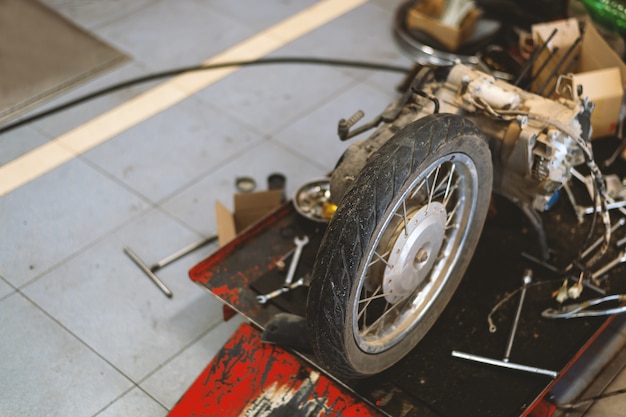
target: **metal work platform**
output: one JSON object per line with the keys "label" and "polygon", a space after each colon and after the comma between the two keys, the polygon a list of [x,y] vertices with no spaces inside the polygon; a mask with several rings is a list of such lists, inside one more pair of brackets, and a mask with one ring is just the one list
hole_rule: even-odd
{"label": "metal work platform", "polygon": [[[442,416],[551,416],[558,408],[552,403],[555,392],[562,392],[575,365],[588,352],[592,352],[605,330],[611,326],[613,318],[603,317],[555,320],[541,318],[541,311],[556,306],[551,294],[560,287],[562,278],[552,271],[527,260],[521,253],[539,254],[536,233],[519,209],[494,196],[492,209],[472,262],[455,296],[432,329],[414,350],[395,366],[382,374],[360,380],[339,380],[328,370],[320,369],[311,353],[304,349],[282,348],[269,345],[268,349],[279,349],[306,369],[301,375],[320,374],[352,404],[361,404],[360,414],[344,414],[340,411],[335,415]],[[229,307],[246,317],[255,327],[242,330],[256,340],[276,314],[285,312],[303,316],[307,289],[300,288],[282,295],[265,305],[257,303],[256,295],[280,287],[285,274],[276,268],[275,262],[293,247],[294,236],[307,235],[310,239],[298,266],[297,277],[310,272],[325,227],[302,218],[289,202],[189,271],[191,279],[218,297]],[[525,268],[533,268],[535,281],[545,282],[528,289],[510,361],[558,372],[558,378],[483,364],[452,357],[451,351],[459,351],[501,360],[518,302],[516,296],[503,305],[493,317],[498,330],[491,334],[486,319],[493,306],[521,285],[521,279]],[[579,226],[571,206],[566,198],[561,198],[551,211],[542,215],[554,265],[565,265],[575,256],[588,228]],[[626,293],[626,283],[614,280],[613,275],[603,283],[610,293]],[[207,388],[213,384],[207,378],[220,378],[209,367],[198,380]],[[266,358],[269,363],[255,365],[258,373],[268,380],[270,373],[260,372],[277,361]],[[320,415],[321,407],[314,410],[303,408],[298,416]],[[583,299],[599,297],[593,290],[585,289]],[[216,396],[212,406],[220,408],[226,397]],[[615,256],[617,250],[612,248],[606,259]],[[246,384],[245,380],[233,379],[234,384]],[[248,349],[260,349],[260,345],[251,344]],[[618,275],[620,266],[611,272]]]}

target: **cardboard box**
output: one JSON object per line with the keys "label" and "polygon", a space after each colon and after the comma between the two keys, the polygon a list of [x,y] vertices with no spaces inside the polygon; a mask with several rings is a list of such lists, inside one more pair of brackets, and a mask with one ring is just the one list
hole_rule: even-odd
{"label": "cardboard box", "polygon": [[215,209],[219,245],[222,246],[234,239],[237,235],[255,223],[280,206],[283,195],[283,190],[272,190],[268,191],[245,193],[238,193],[234,195],[234,210],[232,212],[221,203],[216,200]]}
{"label": "cardboard box", "polygon": [[616,130],[623,96],[622,81],[620,70],[616,67],[573,74],[573,81],[575,86],[581,85],[583,89],[583,96],[587,96],[595,105],[591,118],[591,122],[593,129],[592,138],[608,136],[614,134]]}
{"label": "cardboard box", "polygon": [[406,25],[408,29],[421,31],[431,36],[445,47],[452,52],[456,51],[459,47],[464,39],[470,38],[475,29],[477,21],[481,13],[478,9],[473,9],[463,20],[459,27],[445,25],[436,17],[427,15],[414,8],[408,10],[406,18]]}
{"label": "cardboard box", "polygon": [[[605,41],[590,20],[586,20],[583,38],[579,46],[574,50],[566,64],[561,66],[559,73],[572,73],[574,92],[579,84],[583,89],[583,97],[588,97],[596,105],[591,120],[593,129],[592,138],[596,138],[614,134],[619,118],[626,79],[626,65]],[[532,31],[538,45],[542,45],[555,27],[559,30],[551,43],[550,47],[559,46],[559,51],[565,53],[580,35],[578,28],[578,21],[574,19],[552,22],[533,26]],[[544,95],[553,90],[553,82],[544,90]],[[545,73],[542,84],[551,70],[543,69]],[[554,65],[559,62],[559,56],[552,59]],[[536,91],[537,83],[533,83],[532,91]],[[540,66],[543,61],[539,58],[536,66]],[[577,61],[573,61],[574,57],[578,57]]]}

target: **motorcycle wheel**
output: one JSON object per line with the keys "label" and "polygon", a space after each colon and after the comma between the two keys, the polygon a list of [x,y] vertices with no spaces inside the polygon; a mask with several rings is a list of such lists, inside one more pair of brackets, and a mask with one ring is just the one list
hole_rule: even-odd
{"label": "motorcycle wheel", "polygon": [[342,200],[324,235],[316,259],[307,301],[307,324],[310,341],[320,364],[336,375],[345,378],[358,378],[378,373],[396,363],[420,341],[441,313],[456,289],[471,259],[486,217],[492,188],[492,163],[489,149],[481,132],[469,121],[459,116],[448,114],[438,114],[425,117],[404,127],[384,144],[362,170]]}

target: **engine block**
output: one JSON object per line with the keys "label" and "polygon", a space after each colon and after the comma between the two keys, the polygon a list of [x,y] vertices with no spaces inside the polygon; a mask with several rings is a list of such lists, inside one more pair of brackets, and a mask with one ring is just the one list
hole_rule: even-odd
{"label": "engine block", "polygon": [[457,64],[451,68],[445,77],[438,79],[434,78],[422,84],[419,93],[415,92],[406,103],[394,102],[389,108],[402,106],[394,120],[383,123],[369,138],[352,144],[346,151],[333,173],[331,180],[331,200],[338,203],[358,173],[380,146],[396,132],[410,123],[436,111],[461,115],[473,121],[484,134],[491,150],[494,168],[494,191],[518,204],[528,205],[539,211],[548,209],[557,192],[571,177],[571,168],[585,162],[584,154],[573,136],[583,137],[584,118],[589,118],[589,108],[570,91],[570,98],[562,97],[553,100],[529,92],[465,65]]}

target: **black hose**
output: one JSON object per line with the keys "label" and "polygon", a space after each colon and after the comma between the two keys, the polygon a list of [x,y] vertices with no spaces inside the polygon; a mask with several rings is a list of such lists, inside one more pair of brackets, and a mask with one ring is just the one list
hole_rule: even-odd
{"label": "black hose", "polygon": [[101,89],[41,112],[0,127],[0,135],[40,119],[98,97],[104,95],[139,84],[192,72],[211,70],[229,67],[240,67],[276,64],[301,64],[345,67],[403,73],[409,72],[411,68],[362,61],[335,59],[307,57],[278,57],[274,58],[265,58],[254,60],[236,61],[203,65],[188,66],[142,76],[118,83]]}

